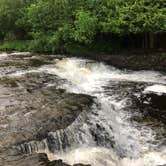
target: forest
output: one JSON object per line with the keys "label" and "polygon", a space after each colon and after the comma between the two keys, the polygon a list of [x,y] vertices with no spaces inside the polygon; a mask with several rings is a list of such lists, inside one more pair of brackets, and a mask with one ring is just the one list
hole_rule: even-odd
{"label": "forest", "polygon": [[71,53],[78,52],[82,47],[95,52],[105,52],[110,53],[115,51],[130,50],[138,50],[142,49],[147,50],[164,50],[166,47],[166,4],[164,0],[84,0],[13,0],[0,0],[0,50],[11,50],[26,51],[60,53]]}

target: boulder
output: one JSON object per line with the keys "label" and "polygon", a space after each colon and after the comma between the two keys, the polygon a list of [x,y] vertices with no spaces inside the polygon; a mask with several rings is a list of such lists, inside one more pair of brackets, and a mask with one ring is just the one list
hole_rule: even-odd
{"label": "boulder", "polygon": [[143,102],[151,105],[156,108],[163,109],[165,109],[166,111],[166,86],[162,85],[152,85],[154,86],[150,86],[145,89],[143,93]]}
{"label": "boulder", "polygon": [[[35,153],[31,154],[17,155],[6,156],[6,158],[2,158],[1,156],[0,161],[0,165],[3,166],[72,166],[70,165],[65,163],[61,160],[59,160],[49,161],[49,160],[46,154],[44,153]],[[91,165],[77,164],[72,165],[75,166],[89,166]]]}
{"label": "boulder", "polygon": [[54,132],[60,129],[64,129],[70,125],[78,116],[82,111],[88,111],[93,102],[93,97],[86,95],[69,93],[62,89],[58,89],[57,86],[63,83],[63,80],[54,75],[36,72],[24,74],[17,76],[5,76],[0,78],[0,132],[0,165],[7,166],[41,166],[68,166],[61,161],[47,162],[42,158],[46,158],[42,155],[36,154],[27,155],[29,154],[24,155],[17,150],[17,146],[30,141],[40,141],[46,138],[49,132]]}
{"label": "boulder", "polygon": [[162,85],[155,85],[145,88],[145,89],[142,94],[140,98],[141,103],[143,108],[142,108],[144,112],[145,112],[150,115],[154,118],[155,118],[165,123],[166,123],[166,86]]}
{"label": "boulder", "polygon": [[64,161],[61,160],[49,161],[47,155],[43,153],[39,154],[35,153],[37,154],[25,155],[20,155],[16,157],[17,156],[10,158],[12,157],[8,157],[7,160],[4,160],[0,159],[0,165],[7,166],[71,166],[62,162]]}

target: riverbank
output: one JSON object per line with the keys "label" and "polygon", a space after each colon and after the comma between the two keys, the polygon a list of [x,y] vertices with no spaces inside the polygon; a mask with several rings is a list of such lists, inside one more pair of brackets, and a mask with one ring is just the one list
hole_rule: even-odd
{"label": "riverbank", "polygon": [[72,57],[72,56],[84,58],[91,59],[111,65],[121,69],[138,70],[149,70],[166,71],[166,51],[164,50],[119,50],[115,51],[110,48],[109,44],[105,45],[107,46],[101,45],[95,45],[91,48],[86,47],[77,45],[71,45],[65,46],[65,50],[62,50],[58,52],[53,53],[49,52],[43,52],[45,51],[40,52],[36,52],[36,51],[30,49],[29,44],[30,46],[30,41],[15,41],[11,42],[6,42],[2,44],[0,44],[0,51],[12,52],[13,51],[27,51],[31,52],[38,53],[38,55],[49,54],[62,54],[66,56]]}
{"label": "riverbank", "polygon": [[[70,93],[58,87],[65,81],[57,76],[44,72],[39,72],[38,68],[45,64],[45,65],[50,64],[59,57],[55,56],[39,56],[26,53],[19,53],[7,54],[5,53],[0,55],[0,109],[0,166],[23,166],[27,165],[44,166],[49,166],[53,165],[62,166],[70,166],[59,161],[49,161],[46,155],[42,154],[36,154],[45,144],[41,141],[47,138],[49,132],[54,132],[61,129],[63,130],[72,124],[82,111],[89,111],[93,102],[93,97],[87,95]],[[34,142],[33,146],[26,146],[30,140]]]}
{"label": "riverbank", "polygon": [[165,72],[166,70],[166,53],[158,53],[144,54],[146,53],[140,54],[126,54],[121,53],[123,54],[104,55],[89,55],[84,57],[89,58],[97,61],[107,63],[105,64],[111,65],[120,69],[138,70],[154,70],[161,71]]}
{"label": "riverbank", "polygon": [[[143,108],[139,97],[145,89],[153,84],[165,84],[165,76],[156,72],[148,72],[136,71],[126,72],[111,68],[92,60],[85,60],[81,58],[66,58],[66,56],[56,55],[33,54],[26,52],[16,53],[4,53],[0,55],[0,86],[1,90],[0,95],[0,127],[1,131],[0,138],[0,165],[9,166],[23,166],[27,165],[44,166],[71,166],[83,166],[79,163],[89,164],[99,166],[103,163],[108,161],[105,165],[110,166],[110,162],[117,165],[125,166],[129,164],[133,165],[129,158],[140,154],[144,154],[144,144],[148,150],[151,146],[160,147],[164,144],[165,132],[165,121],[163,121],[166,115],[160,116],[162,112],[146,104]],[[127,163],[118,164],[125,161],[119,160],[119,157],[126,157]],[[159,140],[152,140],[151,130],[152,131]],[[131,122],[126,119],[126,115],[131,115]],[[141,164],[144,163],[144,158],[139,158]],[[164,163],[164,161],[156,160],[155,163]],[[149,127],[148,131],[144,131],[144,127]],[[138,138],[140,131],[144,134]],[[121,132],[124,133],[123,139],[118,139],[122,137]],[[146,113],[153,111],[153,115]],[[115,120],[116,118],[120,118],[120,122]],[[145,138],[149,138],[147,143]],[[135,132],[132,134],[133,128]],[[157,166],[157,164],[152,165]]]}

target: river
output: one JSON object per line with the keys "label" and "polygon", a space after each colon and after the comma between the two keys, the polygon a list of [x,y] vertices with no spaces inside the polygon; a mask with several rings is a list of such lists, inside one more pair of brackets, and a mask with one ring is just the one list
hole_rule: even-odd
{"label": "river", "polygon": [[[33,69],[23,69],[8,74],[12,77],[18,77],[27,73],[36,72],[55,75],[64,80],[57,88],[64,89],[69,93],[84,94],[89,95],[94,97],[94,103],[89,111],[83,111],[72,124],[65,129],[54,132],[49,132],[48,137],[42,141],[47,145],[40,149],[36,152],[46,152],[50,160],[60,159],[69,164],[81,163],[86,164],[90,164],[93,166],[158,166],[166,164],[166,144],[165,139],[166,131],[165,124],[157,120],[153,117],[147,117],[141,109],[142,109],[137,102],[137,100],[141,95],[145,89],[151,86],[158,85],[166,86],[166,74],[155,71],[142,71],[120,70],[112,66],[91,60],[72,57],[70,58],[65,57],[61,59],[54,59],[53,64],[44,64]],[[54,86],[54,82],[52,82],[46,86]],[[1,59],[5,58],[4,53],[1,58]]]}

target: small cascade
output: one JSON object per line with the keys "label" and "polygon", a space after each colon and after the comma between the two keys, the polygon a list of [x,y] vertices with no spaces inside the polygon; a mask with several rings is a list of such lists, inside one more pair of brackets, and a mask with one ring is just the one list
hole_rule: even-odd
{"label": "small cascade", "polygon": [[31,154],[36,152],[38,153],[42,151],[46,151],[49,152],[49,151],[46,139],[45,139],[41,141],[32,141],[22,144],[18,145],[16,148],[20,153],[25,154]]}
{"label": "small cascade", "polygon": [[[56,75],[67,81],[58,87],[65,89],[69,92],[87,94],[96,97],[96,102],[89,112],[83,111],[73,123],[65,129],[49,133],[46,139],[40,142],[30,142],[22,145],[18,148],[25,153],[40,152],[44,152],[51,156],[50,159],[62,159],[67,163],[71,164],[78,163],[90,164],[94,166],[156,166],[166,164],[166,156],[164,148],[160,149],[156,143],[155,145],[155,139],[156,135],[155,131],[148,126],[144,126],[137,128],[130,120],[132,117],[132,113],[125,111],[128,105],[133,104],[127,102],[129,97],[119,95],[121,94],[115,94],[111,89],[113,88],[113,84],[133,82],[133,84],[144,83],[143,87],[155,84],[159,84],[163,85],[166,84],[166,76],[158,72],[148,71],[140,71],[136,72],[128,71],[122,71],[105,65],[101,63],[96,63],[91,61],[73,58],[66,58],[61,60],[57,60],[54,65],[46,65],[38,69],[38,72],[43,72]],[[134,93],[130,88],[127,93]],[[154,154],[156,154],[157,159],[154,159]]]}
{"label": "small cascade", "polygon": [[81,113],[74,123],[64,130],[59,130],[56,132],[51,132],[49,133],[47,138],[48,144],[50,151],[56,154],[59,150],[60,152],[67,151],[69,150],[67,149],[72,149],[73,147],[88,146],[104,146],[108,148],[112,148],[114,143],[112,136],[112,129],[108,127],[106,129],[105,125],[100,123],[96,117],[97,116],[98,116],[96,107],[95,106],[91,109],[94,111],[90,112],[85,112]]}

